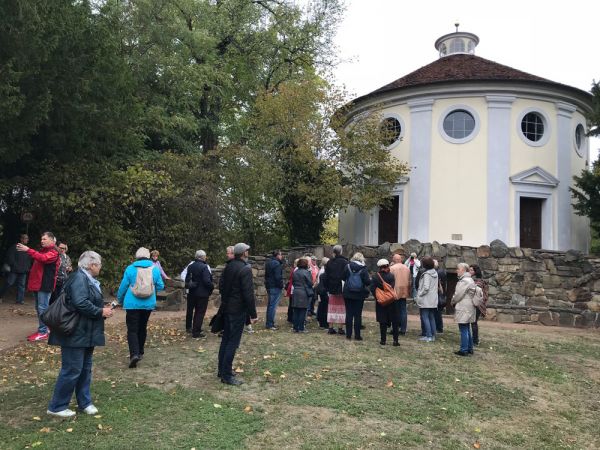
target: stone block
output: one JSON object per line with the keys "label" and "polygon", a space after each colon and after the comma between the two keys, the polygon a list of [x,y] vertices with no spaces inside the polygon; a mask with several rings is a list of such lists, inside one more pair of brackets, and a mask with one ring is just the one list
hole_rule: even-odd
{"label": "stone block", "polygon": [[486,320],[490,320],[493,321],[497,319],[497,310],[494,308],[487,308]]}
{"label": "stone block", "polygon": [[404,249],[406,250],[407,256],[411,253],[413,252],[420,256],[422,248],[423,247],[419,240],[413,239],[411,239],[404,243]]}
{"label": "stone block", "polygon": [[560,316],[559,314],[554,312],[549,311],[547,312],[542,312],[538,314],[538,321],[542,324],[548,326],[558,326],[559,324],[559,320]]}
{"label": "stone block", "polygon": [[489,258],[491,254],[491,250],[489,246],[485,245],[483,245],[477,248],[477,257],[480,258]]}
{"label": "stone block", "polygon": [[439,259],[444,258],[447,256],[447,251],[445,247],[441,245],[436,241],[433,241],[432,246],[432,256]]}
{"label": "stone block", "polygon": [[[359,246],[356,251],[362,253],[365,258],[377,258],[378,256],[377,248],[375,247]],[[353,255],[347,255],[350,257]]]}
{"label": "stone block", "polygon": [[432,245],[429,243],[424,243],[423,246],[421,250],[421,254],[424,256],[432,256],[433,250]]}
{"label": "stone block", "polygon": [[525,257],[532,257],[534,253],[532,249],[528,248],[522,248],[524,258]]}
{"label": "stone block", "polygon": [[600,301],[591,301],[587,303],[587,309],[594,312],[600,312]]}
{"label": "stone block", "polygon": [[496,320],[501,323],[520,323],[522,320],[522,315],[520,314],[512,314],[503,312],[499,312],[498,314],[497,312]]}
{"label": "stone block", "polygon": [[549,303],[548,299],[544,296],[535,296],[537,297],[532,297],[528,299],[526,303],[528,307],[529,306],[536,306],[545,307],[549,305]]}
{"label": "stone block", "polygon": [[512,274],[505,272],[500,272],[495,275],[495,279],[498,284],[498,285],[502,286],[510,282],[512,278]]}
{"label": "stone block", "polygon": [[518,258],[522,258],[524,255],[523,251],[521,248],[517,247],[513,247],[509,249],[509,252],[510,256]]}
{"label": "stone block", "polygon": [[545,261],[546,269],[552,274],[556,274],[556,267],[554,261],[551,259],[545,259]]}
{"label": "stone block", "polygon": [[379,257],[386,257],[386,258],[390,255],[390,251],[391,245],[389,242],[386,242],[382,244],[377,248],[377,253]]}
{"label": "stone block", "polygon": [[448,256],[450,257],[447,257],[445,263],[446,269],[456,269],[457,266],[459,262],[460,262],[458,258],[453,256],[452,257]]}
{"label": "stone block", "polygon": [[563,300],[559,299],[555,299],[549,298],[547,297],[549,302],[548,305],[549,307],[554,308],[569,309],[573,309],[574,305],[574,304],[568,301]]}
{"label": "stone block", "polygon": [[572,250],[567,251],[564,258],[566,262],[573,262],[579,260],[583,258],[583,256],[582,252],[576,250],[570,249]]}
{"label": "stone block", "polygon": [[506,244],[500,240],[496,239],[490,243],[491,255],[496,258],[500,258],[505,257],[508,253],[509,255],[509,250]]}
{"label": "stone block", "polygon": [[552,289],[561,287],[562,282],[562,278],[558,276],[554,275],[542,275],[542,284],[544,288],[548,289]]}
{"label": "stone block", "polygon": [[499,263],[498,267],[498,271],[503,272],[510,272],[515,273],[520,271],[520,265],[500,265]]}
{"label": "stone block", "polygon": [[521,270],[525,272],[538,271],[544,271],[546,270],[546,266],[544,262],[543,262],[527,260],[521,262]]}
{"label": "stone block", "polygon": [[462,250],[461,246],[454,244],[446,244],[446,247],[448,256],[462,257]]}
{"label": "stone block", "polygon": [[567,294],[569,301],[574,302],[587,302],[592,300],[592,295],[587,288],[580,287],[573,289],[569,290]]}
{"label": "stone block", "polygon": [[510,304],[520,306],[525,306],[527,302],[526,296],[525,298],[524,296],[517,294],[513,294],[511,298]]}
{"label": "stone block", "polygon": [[407,256],[406,255],[406,252],[403,245],[399,243],[392,243],[391,245],[390,243],[390,248],[389,250],[390,254],[394,254],[396,253]]}
{"label": "stone block", "polygon": [[600,292],[600,278],[593,283],[593,288],[592,286],[593,291],[598,292]]}
{"label": "stone block", "polygon": [[499,268],[497,260],[492,258],[483,258],[485,259],[480,259],[479,264],[482,270],[493,271],[497,271]]}
{"label": "stone block", "polygon": [[539,313],[535,313],[530,315],[530,320],[533,322],[539,322]]}
{"label": "stone block", "polygon": [[524,275],[524,280],[527,281],[538,283],[543,283],[543,277],[542,273],[538,272],[525,272]]}
{"label": "stone block", "polygon": [[575,314],[573,314],[565,312],[561,312],[560,314],[559,321],[559,325],[562,326],[569,327],[573,327],[575,322]]}
{"label": "stone block", "polygon": [[598,328],[600,325],[600,314],[597,312],[588,311],[584,311],[581,315],[581,316],[585,321],[585,326],[587,327],[591,327]]}

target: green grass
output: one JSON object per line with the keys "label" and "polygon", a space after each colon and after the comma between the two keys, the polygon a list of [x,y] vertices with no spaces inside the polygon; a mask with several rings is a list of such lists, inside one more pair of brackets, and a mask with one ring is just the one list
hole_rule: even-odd
{"label": "green grass", "polygon": [[329,336],[311,326],[309,335],[297,336],[283,329],[275,333],[263,331],[244,337],[235,364],[246,383],[238,388],[223,385],[215,378],[218,337],[194,342],[181,332],[182,321],[157,322],[158,314],[153,317],[145,359],[135,371],[127,368],[127,347],[122,323],[108,327],[109,345],[95,353],[92,393],[101,418],[78,414],[76,420],[60,421],[44,415],[60,363],[59,352],[44,345],[25,345],[0,355],[0,448],[148,448],[153,449],[296,448],[300,449],[415,448],[469,449],[477,442],[483,448],[516,448],[583,449],[600,447],[600,439],[596,431],[600,408],[600,337],[596,331],[576,332],[555,329],[524,328],[517,330],[480,325],[483,344],[472,358],[455,357],[459,336],[452,325],[432,344],[418,343],[414,329],[401,342],[401,347],[380,347],[377,325],[368,322],[364,342],[347,341],[342,336]]}

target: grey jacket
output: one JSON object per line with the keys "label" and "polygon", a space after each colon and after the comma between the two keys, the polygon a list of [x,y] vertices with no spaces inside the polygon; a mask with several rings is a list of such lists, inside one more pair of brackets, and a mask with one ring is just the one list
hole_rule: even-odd
{"label": "grey jacket", "polygon": [[438,275],[436,269],[431,269],[424,272],[419,281],[419,286],[418,288],[416,302],[419,308],[437,308],[438,304]]}

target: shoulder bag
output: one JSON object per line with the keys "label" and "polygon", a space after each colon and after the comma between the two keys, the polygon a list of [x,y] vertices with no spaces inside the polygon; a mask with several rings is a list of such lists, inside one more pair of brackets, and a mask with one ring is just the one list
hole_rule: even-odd
{"label": "shoulder bag", "polygon": [[387,306],[397,300],[396,294],[394,288],[388,283],[383,280],[382,276],[378,272],[378,275],[382,283],[383,288],[377,287],[375,291],[376,302],[382,306]]}

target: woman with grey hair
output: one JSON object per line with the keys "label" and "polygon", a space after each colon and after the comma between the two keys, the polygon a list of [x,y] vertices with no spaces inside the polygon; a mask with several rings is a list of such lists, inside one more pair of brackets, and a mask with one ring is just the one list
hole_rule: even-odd
{"label": "woman with grey hair", "polygon": [[79,269],[68,278],[63,288],[69,305],[79,313],[79,320],[73,333],[67,336],[51,329],[48,345],[57,345],[61,347],[61,368],[55,386],[53,396],[49,404],[47,414],[62,418],[68,418],[77,414],[68,408],[72,396],[74,392],[80,410],[87,414],[93,415],[98,413],[98,409],[93,405],[90,391],[91,379],[92,357],[95,346],[105,346],[104,325],[104,319],[112,316],[112,309],[104,306],[104,301],[100,286],[100,282],[96,279],[100,272],[102,264],[100,255],[93,251],[86,251],[80,256],[78,264]]}
{"label": "woman with grey hair", "polygon": [[346,338],[351,340],[353,328],[355,332],[355,340],[362,340],[361,334],[362,316],[364,301],[369,294],[368,286],[370,285],[370,279],[368,271],[365,265],[365,259],[362,253],[357,252],[353,256],[346,270],[346,275],[343,290],[343,296],[345,304],[346,314]]}
{"label": "woman with grey hair", "polygon": [[450,303],[455,307],[455,322],[458,324],[460,333],[460,350],[454,353],[460,356],[467,356],[473,353],[473,340],[471,332],[471,325],[475,320],[476,314],[475,310],[479,303],[476,298],[476,286],[469,272],[469,265],[465,263],[459,263],[457,267],[458,282],[455,289],[455,292]]}
{"label": "woman with grey hair", "polygon": [[198,250],[195,254],[195,261],[188,269],[185,281],[185,286],[189,291],[187,297],[186,326],[186,330],[190,330],[192,334],[192,338],[202,338],[207,336],[202,330],[202,326],[208,304],[209,298],[214,289],[213,278],[210,268],[206,262],[207,253],[203,250]]}

